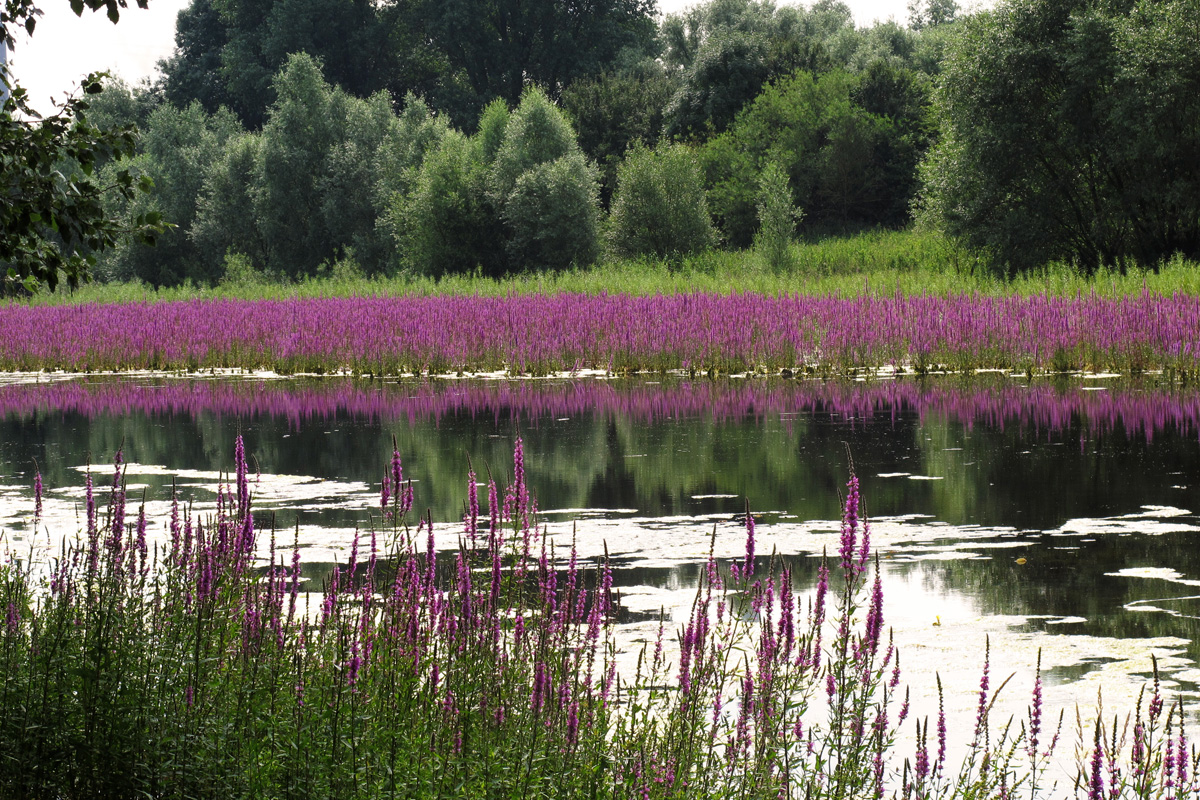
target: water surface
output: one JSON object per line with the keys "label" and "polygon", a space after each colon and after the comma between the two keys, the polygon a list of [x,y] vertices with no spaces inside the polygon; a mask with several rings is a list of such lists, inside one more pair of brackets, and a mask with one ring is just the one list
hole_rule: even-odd
{"label": "water surface", "polygon": [[[952,689],[951,713],[968,714],[987,636],[991,637],[995,675],[1017,671],[1008,702],[1018,711],[1026,699],[1038,648],[1053,684],[1050,701],[1091,703],[1102,685],[1108,705],[1128,704],[1149,673],[1152,651],[1170,682],[1192,696],[1200,683],[1200,546],[1200,394],[1188,389],[1097,376],[1032,381],[996,374],[979,377],[837,383],[780,380],[380,381],[134,376],[65,379],[15,378],[0,386],[0,523],[11,551],[50,554],[79,528],[78,513],[89,458],[99,485],[110,479],[112,454],[123,448],[130,497],[145,497],[152,518],[163,519],[172,487],[201,509],[210,508],[240,432],[259,475],[255,488],[259,528],[276,527],[282,547],[298,536],[314,591],[335,561],[345,561],[354,530],[378,515],[379,481],[395,440],[421,508],[440,525],[442,546],[452,547],[461,529],[469,457],[480,482],[509,479],[515,437],[523,439],[528,477],[549,531],[564,557],[573,540],[586,559],[612,554],[630,640],[652,637],[660,610],[675,622],[684,616],[710,545],[725,559],[742,552],[746,506],[758,520],[759,552],[787,560],[799,590],[811,590],[822,549],[836,549],[841,490],[852,468],[858,475],[885,577],[887,623],[894,625],[909,682],[928,692],[938,671]],[[34,461],[48,486],[45,519],[35,532],[31,526]]]}

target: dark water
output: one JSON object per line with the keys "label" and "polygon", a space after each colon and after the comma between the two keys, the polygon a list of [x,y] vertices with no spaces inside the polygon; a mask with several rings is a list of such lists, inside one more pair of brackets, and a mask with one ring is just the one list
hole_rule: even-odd
{"label": "dark water", "polygon": [[890,618],[913,643],[920,672],[962,658],[976,666],[984,633],[1007,632],[1017,660],[1045,647],[1051,677],[1068,684],[1092,675],[1144,676],[1152,650],[1183,689],[1195,690],[1200,652],[1200,394],[1154,382],[1070,378],[1052,382],[992,377],[842,384],[783,381],[581,381],[365,383],[339,379],[311,382],[126,377],[0,386],[0,519],[12,547],[30,546],[29,520],[35,459],[48,488],[49,520],[73,533],[85,462],[107,477],[113,452],[122,446],[131,483],[161,510],[172,485],[201,505],[212,501],[220,472],[229,469],[238,432],[259,471],[260,524],[300,533],[314,581],[347,549],[353,529],[377,509],[379,482],[395,441],[414,484],[417,508],[428,509],[452,543],[463,511],[468,456],[482,483],[490,473],[503,484],[512,470],[513,440],[522,436],[529,482],[550,529],[565,547],[573,534],[583,555],[595,557],[606,547],[616,562],[629,621],[656,619],[658,610],[685,607],[714,530],[720,555],[737,556],[747,502],[758,520],[761,551],[787,558],[800,590],[812,585],[821,548],[835,549],[841,492],[853,464],[891,588]]}

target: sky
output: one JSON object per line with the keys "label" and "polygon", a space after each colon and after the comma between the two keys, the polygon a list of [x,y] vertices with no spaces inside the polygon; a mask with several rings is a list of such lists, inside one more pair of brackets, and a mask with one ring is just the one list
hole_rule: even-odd
{"label": "sky", "polygon": [[[74,17],[66,0],[42,0],[44,16],[39,20],[33,38],[19,36],[15,50],[9,53],[9,69],[29,92],[35,108],[44,113],[50,111],[49,97],[60,99],[78,85],[80,78],[88,72],[106,69],[132,84],[154,74],[157,61],[170,55],[174,46],[174,26],[178,11],[187,5],[188,0],[150,0],[148,11],[140,9],[131,0],[129,9],[123,9],[118,25],[111,24],[104,14],[85,10],[82,18]],[[907,0],[847,0],[860,27],[891,18],[901,23],[907,21]],[[672,13],[694,4],[694,0],[659,0],[660,12]]]}

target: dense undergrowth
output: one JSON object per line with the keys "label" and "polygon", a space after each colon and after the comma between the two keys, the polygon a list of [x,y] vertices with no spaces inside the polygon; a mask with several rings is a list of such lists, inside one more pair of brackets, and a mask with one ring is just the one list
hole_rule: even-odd
{"label": "dense undergrowth", "polygon": [[[83,530],[48,566],[11,558],[1,569],[0,796],[25,798],[220,797],[790,798],[997,798],[1051,796],[1044,773],[1056,737],[1044,723],[1039,676],[1024,722],[995,725],[989,717],[994,696],[985,659],[973,731],[947,731],[945,719],[910,721],[898,656],[884,627],[884,591],[854,478],[847,487],[838,553],[822,562],[816,592],[800,596],[787,569],[755,552],[754,517],[746,515],[746,556],[731,562],[708,557],[686,622],[630,661],[621,661],[620,608],[607,558],[591,564],[549,545],[525,481],[521,442],[516,443],[512,483],[505,489],[490,480],[483,500],[471,471],[458,550],[438,552],[428,520],[412,519],[414,498],[397,453],[385,471],[379,508],[357,536],[349,558],[321,588],[302,583],[299,548],[270,547],[262,559],[244,448],[238,439],[234,480],[220,492],[215,515],[197,515],[174,503],[163,547],[150,546],[144,509],[126,496],[120,453],[103,493],[87,477]],[[1183,708],[1164,699],[1156,680],[1127,722],[1098,723],[1085,742],[1075,794],[1091,798],[1194,798],[1197,757],[1182,729]],[[949,736],[970,744],[962,764],[948,763]],[[897,731],[916,725],[915,750],[897,744]]]}

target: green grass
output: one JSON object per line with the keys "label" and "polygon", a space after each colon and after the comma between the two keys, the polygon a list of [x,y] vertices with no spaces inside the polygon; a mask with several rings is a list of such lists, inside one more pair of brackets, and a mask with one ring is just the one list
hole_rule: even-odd
{"label": "green grass", "polygon": [[1094,292],[1109,297],[1143,292],[1200,294],[1200,264],[1177,257],[1152,269],[1103,270],[1092,276],[1084,276],[1068,264],[1056,263],[1009,281],[989,272],[980,258],[933,232],[876,230],[847,235],[815,238],[792,245],[790,269],[772,272],[753,251],[710,250],[674,264],[655,260],[608,260],[587,268],[557,272],[521,274],[499,279],[464,274],[439,278],[406,275],[372,278],[358,277],[353,270],[334,270],[334,274],[288,283],[257,280],[206,287],[190,286],[157,289],[138,283],[89,284],[76,290],[41,295],[25,302],[40,304],[152,301],[212,298],[264,299],[295,296],[494,295],[545,293],[615,293],[646,295],[689,292],[833,295],[847,297],[865,294],[1036,294],[1071,295]]}

